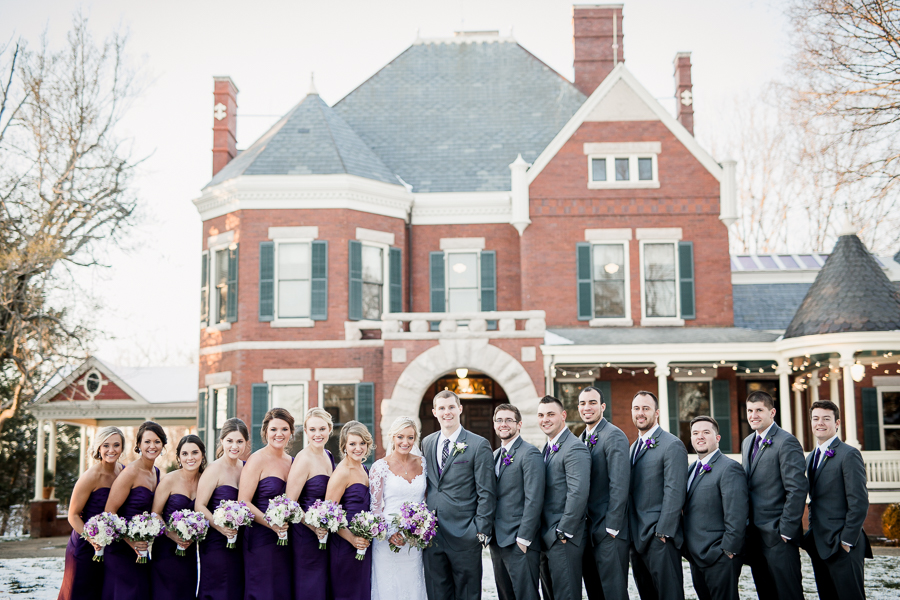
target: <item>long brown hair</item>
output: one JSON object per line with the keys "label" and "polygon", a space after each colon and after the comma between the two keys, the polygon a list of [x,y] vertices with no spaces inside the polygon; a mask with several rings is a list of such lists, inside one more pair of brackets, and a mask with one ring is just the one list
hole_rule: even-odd
{"label": "long brown hair", "polygon": [[192,434],[187,434],[179,442],[176,449],[176,460],[179,469],[183,468],[180,458],[180,451],[185,444],[193,444],[197,445],[201,453],[201,463],[198,471],[202,474],[207,465],[206,450],[205,445],[199,436]]}

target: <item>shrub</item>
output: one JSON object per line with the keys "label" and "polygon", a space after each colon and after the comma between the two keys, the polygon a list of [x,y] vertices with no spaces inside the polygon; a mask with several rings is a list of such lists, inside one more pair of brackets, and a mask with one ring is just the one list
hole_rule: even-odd
{"label": "shrub", "polygon": [[882,521],[883,532],[886,538],[890,540],[896,540],[900,539],[900,503],[896,503],[889,505],[883,514]]}

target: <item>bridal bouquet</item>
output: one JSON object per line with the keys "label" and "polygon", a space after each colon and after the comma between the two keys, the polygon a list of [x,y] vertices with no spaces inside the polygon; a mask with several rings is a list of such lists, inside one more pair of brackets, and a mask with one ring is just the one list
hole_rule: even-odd
{"label": "bridal bouquet", "polygon": [[[157,537],[165,533],[165,526],[161,519],[154,513],[145,512],[135,515],[128,523],[127,531],[124,537],[133,542],[146,542],[151,543]],[[149,551],[140,551],[136,562],[141,564],[147,563]]]}
{"label": "bridal bouquet", "polygon": [[103,558],[105,547],[122,537],[125,533],[127,528],[127,524],[126,520],[114,513],[104,512],[90,518],[84,525],[83,531],[81,537],[94,544],[101,546],[100,550],[95,550],[95,554],[92,558],[92,561],[99,562],[103,562]]}
{"label": "bridal bouquet", "polygon": [[347,527],[347,522],[346,513],[341,505],[333,501],[327,500],[317,500],[305,513],[304,522],[308,525],[315,528],[321,528],[327,530],[325,536],[319,539],[319,549],[326,549],[327,543],[328,533],[335,533],[342,527]]}
{"label": "bridal bouquet", "polygon": [[[400,514],[395,516],[392,524],[404,537],[411,547],[422,549],[428,548],[437,531],[438,520],[434,512],[429,510],[425,502],[407,502],[402,505]],[[401,548],[391,545],[391,550],[398,553]]]}
{"label": "bridal bouquet", "polygon": [[[187,542],[200,542],[205,538],[209,527],[209,523],[202,513],[185,509],[173,512],[168,523],[168,529],[176,534],[182,539]],[[176,556],[186,556],[185,550],[179,545],[176,546]]]}
{"label": "bridal bouquet", "polygon": [[[373,539],[383,540],[387,534],[388,525],[386,521],[381,517],[367,511],[360,511],[351,520],[347,529],[354,535],[363,538],[371,542]],[[367,548],[357,549],[356,560],[363,560],[366,553]]]}
{"label": "bridal bouquet", "polygon": [[[243,526],[251,526],[253,522],[253,514],[244,502],[235,500],[222,500],[212,514],[213,518],[213,523],[217,526],[237,530]],[[233,550],[236,546],[237,535],[227,538],[226,548]]]}
{"label": "bridal bouquet", "polygon": [[[298,523],[302,522],[303,512],[298,502],[291,499],[284,493],[271,499],[268,507],[265,513],[264,518],[269,525],[282,526],[291,523]],[[277,545],[283,546],[288,544],[288,532],[278,533],[278,538]]]}

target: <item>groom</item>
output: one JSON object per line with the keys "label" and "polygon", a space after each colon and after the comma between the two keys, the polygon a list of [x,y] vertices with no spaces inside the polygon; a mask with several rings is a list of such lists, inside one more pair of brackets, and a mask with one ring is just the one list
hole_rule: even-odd
{"label": "groom", "polygon": [[426,437],[422,443],[424,457],[429,464],[427,482],[427,506],[437,514],[438,530],[431,546],[424,551],[424,564],[428,600],[474,600],[481,597],[482,562],[481,551],[489,543],[492,532],[495,503],[495,481],[491,448],[486,439],[467,431],[460,425],[461,405],[458,396],[449,390],[438,392],[433,401],[433,414],[439,421],[441,430]]}

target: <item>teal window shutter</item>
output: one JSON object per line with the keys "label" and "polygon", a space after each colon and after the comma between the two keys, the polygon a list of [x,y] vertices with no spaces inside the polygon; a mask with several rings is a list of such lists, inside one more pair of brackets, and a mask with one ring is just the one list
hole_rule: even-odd
{"label": "teal window shutter", "polygon": [[881,451],[881,442],[880,438],[881,430],[881,416],[878,411],[877,388],[862,388],[862,412],[863,430],[864,434],[863,438],[864,450],[869,451]]}
{"label": "teal window shutter", "polygon": [[497,310],[496,288],[496,251],[483,251],[481,254],[481,311],[493,311]]}
{"label": "teal window shutter", "polygon": [[430,312],[445,312],[445,257],[443,252],[430,252]]}
{"label": "teal window shutter", "polygon": [[402,302],[402,249],[392,247],[389,251],[390,282],[389,295],[389,311],[392,313],[403,313]]}
{"label": "teal window shutter", "polygon": [[255,451],[264,446],[261,435],[262,424],[266,414],[269,410],[268,389],[268,384],[252,384],[252,391],[251,422],[250,433],[252,450]]}
{"label": "teal window shutter", "polygon": [[680,438],[679,421],[677,390],[677,383],[673,381],[667,381],[669,416],[669,432]]}
{"label": "teal window shutter", "polygon": [[232,323],[238,321],[238,244],[233,248],[229,248],[228,259],[227,293],[226,316],[226,321]]}
{"label": "teal window shutter", "polygon": [[602,381],[596,380],[593,385],[601,391],[603,400],[606,406],[603,416],[608,421],[612,422],[612,409],[611,386],[611,382],[607,381]]}
{"label": "teal window shutter", "polygon": [[207,448],[211,447],[207,439],[207,425],[208,399],[209,395],[207,390],[206,389],[199,391],[198,400],[198,435],[207,447]]}
{"label": "teal window shutter", "polygon": [[268,322],[274,320],[274,255],[275,253],[274,242],[261,242],[259,246],[260,257],[259,262],[259,321]]}
{"label": "teal window shutter", "polygon": [[[363,382],[356,385],[356,420],[366,426],[371,434],[374,440],[377,440],[375,429],[375,414],[374,383]],[[365,464],[371,465],[374,461],[374,457],[375,453],[373,448]]]}
{"label": "teal window shutter", "polygon": [[229,419],[236,417],[236,386],[230,386],[227,390],[227,399],[226,418]]}
{"label": "teal window shutter", "polygon": [[326,321],[328,316],[328,242],[324,240],[312,241],[311,254],[311,305],[310,316],[313,321]]}
{"label": "teal window shutter", "polygon": [[207,323],[209,318],[209,253],[206,252],[201,255],[201,319],[201,323]]}
{"label": "teal window shutter", "polygon": [[678,246],[679,266],[679,273],[681,304],[681,319],[690,320],[696,319],[693,248],[693,242],[679,242]]}
{"label": "teal window shutter", "polygon": [[576,243],[577,285],[578,320],[589,320],[593,318],[592,291],[591,244],[587,243]]}
{"label": "teal window shutter", "polygon": [[712,381],[712,415],[719,426],[720,444],[720,448],[723,453],[732,453],[734,449],[732,445],[731,424],[731,408],[730,385],[728,380],[720,379],[716,379]]}
{"label": "teal window shutter", "polygon": [[360,241],[349,240],[349,296],[348,300],[350,320],[362,320],[362,245]]}

